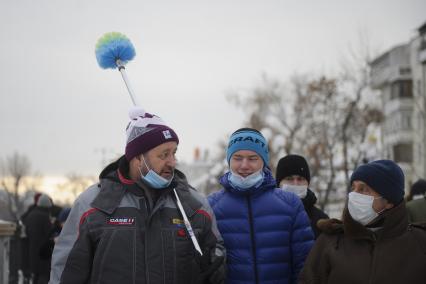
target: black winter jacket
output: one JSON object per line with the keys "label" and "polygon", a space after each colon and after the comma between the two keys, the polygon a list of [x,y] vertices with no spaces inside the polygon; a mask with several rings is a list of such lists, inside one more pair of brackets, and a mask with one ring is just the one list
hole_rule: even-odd
{"label": "black winter jacket", "polygon": [[305,198],[301,199],[303,203],[306,212],[310,220],[312,230],[313,230],[315,236],[315,240],[318,237],[321,232],[318,228],[317,223],[320,219],[328,219],[329,217],[328,215],[321,210],[315,206],[317,199],[314,193],[308,188],[307,196]]}
{"label": "black winter jacket", "polygon": [[26,234],[28,238],[29,244],[29,263],[30,271],[35,274],[39,274],[48,275],[50,268],[50,260],[45,260],[40,257],[40,251],[42,247],[47,241],[49,237],[49,233],[52,227],[52,224],[50,220],[50,216],[49,209],[43,207],[35,206],[26,216],[24,220],[24,224],[26,229]]}

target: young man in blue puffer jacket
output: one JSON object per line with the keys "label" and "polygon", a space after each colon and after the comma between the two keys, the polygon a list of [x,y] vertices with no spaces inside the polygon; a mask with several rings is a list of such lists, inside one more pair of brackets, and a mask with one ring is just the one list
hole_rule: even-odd
{"label": "young man in blue puffer jacket", "polygon": [[314,238],[308,217],[300,200],[295,194],[284,191],[276,187],[276,183],[268,166],[269,158],[267,141],[259,131],[249,128],[242,128],[233,133],[230,138],[227,151],[227,159],[230,170],[219,179],[223,189],[209,196],[208,200],[216,216],[219,230],[224,240],[227,251],[227,270],[226,283],[232,284],[253,283],[271,284],[276,283],[296,283],[298,275],[313,244]]}

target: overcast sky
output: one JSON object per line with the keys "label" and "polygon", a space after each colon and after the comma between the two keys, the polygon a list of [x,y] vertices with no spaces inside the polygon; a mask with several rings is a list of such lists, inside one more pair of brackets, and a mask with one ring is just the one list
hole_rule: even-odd
{"label": "overcast sky", "polygon": [[103,159],[110,159],[123,152],[128,108],[132,105],[119,71],[98,68],[94,53],[95,43],[106,32],[117,31],[126,34],[135,47],[137,56],[126,68],[138,100],[145,109],[160,116],[176,131],[180,138],[178,158],[190,163],[195,147],[214,150],[216,142],[242,126],[242,113],[227,102],[226,93],[235,90],[245,92],[261,82],[261,73],[286,81],[293,73],[308,73],[333,72],[350,45],[357,45],[361,33],[367,35],[372,46],[382,52],[400,43],[408,42],[415,34],[418,27],[426,21],[426,0],[379,0],[335,1],[234,0],[106,1],[1,0],[0,5],[0,136],[0,159],[16,151],[29,157],[33,170],[45,175],[80,174],[98,174]]}

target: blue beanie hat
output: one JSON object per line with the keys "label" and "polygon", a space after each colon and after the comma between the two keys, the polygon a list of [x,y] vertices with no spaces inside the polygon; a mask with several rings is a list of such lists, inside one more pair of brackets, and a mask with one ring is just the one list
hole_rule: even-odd
{"label": "blue beanie hat", "polygon": [[62,209],[59,214],[57,219],[60,223],[64,223],[67,219],[71,210],[71,208],[67,207],[66,207]]}
{"label": "blue beanie hat", "polygon": [[401,168],[394,162],[390,160],[378,160],[359,166],[352,174],[350,182],[351,183],[356,180],[363,181],[375,191],[388,201],[396,205],[402,201],[404,196],[404,174]]}
{"label": "blue beanie hat", "polygon": [[262,134],[258,131],[254,129],[250,128],[241,128],[234,132],[231,136],[229,140],[227,151],[227,159],[228,165],[233,154],[238,151],[243,150],[248,150],[256,152],[263,160],[264,166],[268,166],[269,162],[268,144],[266,140]]}

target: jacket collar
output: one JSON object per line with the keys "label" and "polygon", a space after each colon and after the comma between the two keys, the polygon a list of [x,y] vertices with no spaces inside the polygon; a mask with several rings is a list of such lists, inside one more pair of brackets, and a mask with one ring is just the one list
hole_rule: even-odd
{"label": "jacket collar", "polygon": [[317,200],[316,196],[315,196],[314,192],[312,192],[308,187],[307,192],[307,196],[302,199],[301,199],[303,203],[305,209],[311,208],[313,207]]}
{"label": "jacket collar", "polygon": [[[189,191],[193,190],[196,191],[196,189],[191,186],[186,182],[186,177],[184,183],[183,180],[178,181],[176,186],[175,188],[181,202],[184,210],[188,217],[190,217],[196,214],[198,210],[202,207],[202,203],[194,197],[194,195]],[[172,194],[173,196],[174,201],[175,199],[174,192]],[[184,174],[179,171],[178,172],[183,175]],[[175,176],[176,174],[176,170],[175,170]],[[179,177],[176,178],[180,179]]]}
{"label": "jacket collar", "polygon": [[352,219],[346,206],[344,210],[343,215],[343,219],[345,234],[353,238],[358,239],[386,239],[393,238],[397,236],[401,235],[407,230],[408,224],[408,220],[407,213],[405,205],[405,200],[399,204],[391,209],[386,211],[379,215],[369,227],[381,227],[381,229],[376,232],[374,232],[361,224]]}
{"label": "jacket collar", "polygon": [[[151,188],[145,183],[141,181],[135,182],[129,179],[128,174],[128,163],[123,155],[121,158],[107,166],[100,174],[100,192],[91,204],[92,207],[111,215],[119,205],[126,192],[128,192],[137,196],[145,196],[145,198],[151,198],[148,193],[157,190]],[[178,194],[183,207],[187,215],[190,216],[194,215],[198,209],[202,206],[201,202],[196,199],[190,192],[190,190],[196,190],[188,184],[185,174],[176,169],[175,170],[173,180],[169,187],[161,190],[163,194],[171,194],[174,201],[175,199],[173,189],[174,187]]]}

